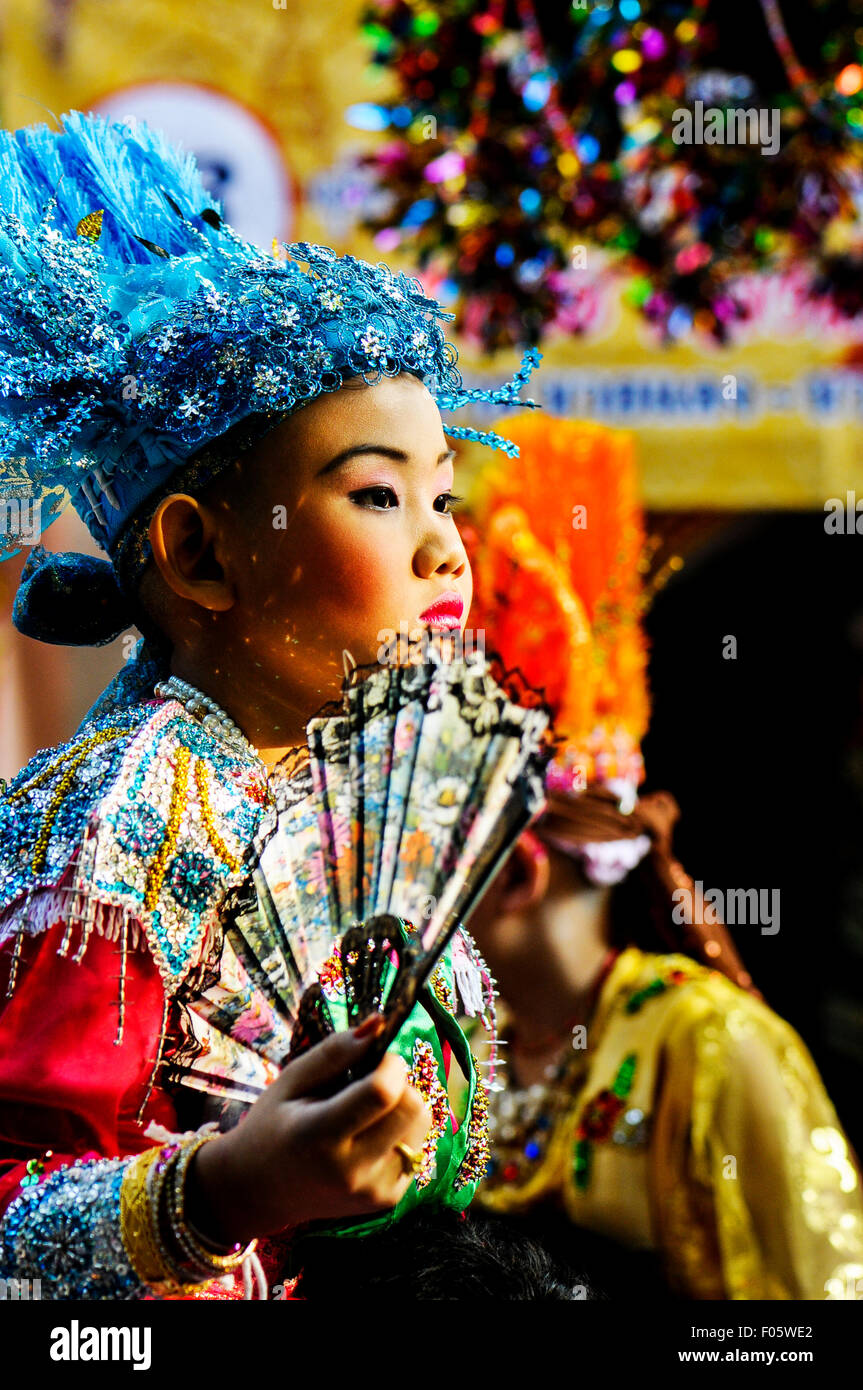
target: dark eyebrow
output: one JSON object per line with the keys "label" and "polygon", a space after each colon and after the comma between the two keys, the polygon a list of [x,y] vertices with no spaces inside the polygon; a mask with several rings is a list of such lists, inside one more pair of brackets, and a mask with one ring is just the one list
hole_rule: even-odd
{"label": "dark eyebrow", "polygon": [[[397,462],[404,463],[409,461],[409,455],[403,451],[389,446],[374,444],[369,444],[352,446],[342,451],[326,463],[323,468],[319,470],[317,476],[323,476],[351,458],[365,454],[375,454],[389,458]],[[448,449],[441,454],[437,461],[437,466],[457,456],[454,449]]]}

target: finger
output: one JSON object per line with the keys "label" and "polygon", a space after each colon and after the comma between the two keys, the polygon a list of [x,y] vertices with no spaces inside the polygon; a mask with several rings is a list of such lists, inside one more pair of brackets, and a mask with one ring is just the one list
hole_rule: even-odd
{"label": "finger", "polygon": [[[422,1171],[423,1164],[415,1169],[407,1157],[396,1148],[395,1144],[401,1142],[418,1155],[425,1157],[422,1145],[407,1144],[405,1139],[397,1140],[390,1145],[384,1154],[375,1161],[368,1161],[365,1165],[367,1171],[374,1176],[374,1187],[379,1201],[395,1207]],[[432,1158],[430,1173],[434,1173],[434,1159]]]}
{"label": "finger", "polygon": [[406,1163],[394,1148],[388,1156],[386,1169],[387,1177],[381,1180],[385,1185],[384,1189],[389,1205],[393,1207],[398,1205],[417,1176],[412,1170],[408,1170]]}
{"label": "finger", "polygon": [[405,1172],[406,1167],[395,1150],[391,1150],[389,1156],[379,1166],[369,1189],[369,1199],[368,1214],[394,1208],[402,1200],[414,1179],[414,1172]]}
{"label": "finger", "polygon": [[352,1144],[352,1154],[362,1161],[372,1162],[389,1154],[400,1141],[415,1151],[422,1149],[433,1123],[431,1112],[417,1096],[412,1104],[401,1103],[385,1116],[356,1135]]}
{"label": "finger", "polygon": [[367,1175],[376,1204],[382,1207],[394,1207],[401,1201],[417,1176],[417,1171],[392,1144],[381,1156],[362,1165]]}
{"label": "finger", "polygon": [[368,1048],[383,1022],[379,1025],[368,1029],[364,1035],[358,1036],[359,1029],[333,1033],[300,1056],[287,1062],[280,1075],[270,1088],[277,1099],[291,1099],[312,1095],[327,1083],[335,1080],[359,1060]]}
{"label": "finger", "polygon": [[376,1069],[367,1076],[351,1084],[336,1096],[324,1102],[326,1113],[319,1116],[322,1130],[346,1138],[350,1138],[381,1119],[396,1107],[402,1099],[407,1085],[407,1069],[403,1060],[395,1054],[386,1054]]}

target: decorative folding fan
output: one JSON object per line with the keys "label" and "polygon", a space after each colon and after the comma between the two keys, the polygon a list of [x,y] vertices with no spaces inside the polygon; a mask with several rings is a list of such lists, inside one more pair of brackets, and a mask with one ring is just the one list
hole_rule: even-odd
{"label": "decorative folding fan", "polygon": [[521,831],[544,808],[543,769],[550,755],[545,707],[516,704],[492,676],[489,662],[480,652],[450,660],[445,638],[427,636],[421,648],[410,647],[405,664],[356,668],[346,677],[341,702],[324,708],[307,725],[308,748],[274,777],[279,820],[257,840],[249,893],[227,925],[219,983],[196,996],[190,1014],[200,1053],[176,1079],[215,1095],[251,1103],[287,1060],[336,1027],[323,982],[336,969],[344,986],[346,1027],[377,1009],[388,1021],[365,1065],[374,1066],[414,1006],[418,993],[454,932],[475,905]]}

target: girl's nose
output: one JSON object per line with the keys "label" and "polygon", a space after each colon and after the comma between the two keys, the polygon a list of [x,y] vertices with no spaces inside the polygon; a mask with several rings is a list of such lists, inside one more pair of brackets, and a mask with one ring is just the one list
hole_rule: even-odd
{"label": "girl's nose", "polygon": [[459,537],[450,524],[447,534],[428,534],[415,550],[413,565],[414,573],[419,577],[425,579],[435,574],[446,575],[459,578],[466,573],[468,566],[466,553]]}

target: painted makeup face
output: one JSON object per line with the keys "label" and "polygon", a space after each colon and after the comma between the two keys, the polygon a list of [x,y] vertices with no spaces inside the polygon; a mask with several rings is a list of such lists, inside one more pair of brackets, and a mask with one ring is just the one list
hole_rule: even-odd
{"label": "painted makeup face", "polygon": [[417,379],[404,374],[369,387],[353,385],[320,396],[266,437],[255,462],[253,494],[243,508],[242,531],[231,544],[237,558],[233,570],[245,643],[265,682],[290,692],[292,706],[313,709],[339,691],[344,672],[343,649],[359,664],[376,661],[388,632],[434,626],[464,629],[473,594],[469,563],[452,514],[453,459],[433,397]]}

